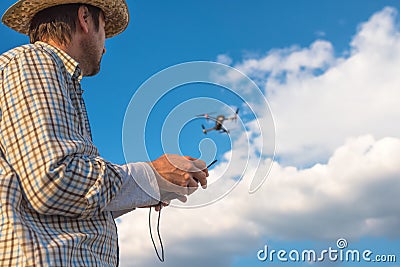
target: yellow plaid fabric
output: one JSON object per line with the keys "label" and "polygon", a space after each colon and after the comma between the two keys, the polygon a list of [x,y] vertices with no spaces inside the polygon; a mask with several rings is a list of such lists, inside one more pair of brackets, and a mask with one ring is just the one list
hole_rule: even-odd
{"label": "yellow plaid fabric", "polygon": [[44,43],[39,42],[13,49],[0,56],[0,230],[0,266],[118,266],[118,247],[116,227],[111,212],[107,212],[103,209],[119,191],[124,173],[120,166],[112,164],[99,157],[97,148],[93,145],[80,82],[81,72],[76,62],[64,52]]}

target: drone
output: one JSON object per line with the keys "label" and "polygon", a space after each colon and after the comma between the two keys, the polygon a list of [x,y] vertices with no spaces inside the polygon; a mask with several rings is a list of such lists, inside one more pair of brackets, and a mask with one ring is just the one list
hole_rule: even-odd
{"label": "drone", "polygon": [[207,122],[210,119],[214,121],[215,121],[215,126],[211,128],[207,129],[203,124],[202,126],[202,130],[204,134],[206,134],[211,131],[217,131],[221,133],[224,133],[229,134],[229,130],[226,129],[223,125],[224,121],[237,121],[239,110],[239,108],[237,108],[235,113],[234,116],[228,118],[223,115],[219,115],[216,117],[210,116],[210,114],[214,114],[215,113],[204,114],[200,114],[195,117],[203,118],[207,119]]}

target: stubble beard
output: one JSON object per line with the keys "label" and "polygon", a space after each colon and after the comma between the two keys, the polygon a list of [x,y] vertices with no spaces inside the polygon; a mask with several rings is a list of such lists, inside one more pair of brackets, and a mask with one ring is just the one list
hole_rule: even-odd
{"label": "stubble beard", "polygon": [[102,56],[102,52],[99,52],[97,47],[93,42],[86,40],[82,40],[80,45],[82,50],[84,54],[82,57],[80,64],[83,71],[83,75],[86,76],[94,76],[100,72],[100,68]]}

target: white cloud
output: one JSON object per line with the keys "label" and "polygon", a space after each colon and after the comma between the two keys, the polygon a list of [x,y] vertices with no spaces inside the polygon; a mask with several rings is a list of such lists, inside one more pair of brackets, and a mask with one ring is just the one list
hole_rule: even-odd
{"label": "white cloud", "polygon": [[[281,163],[274,163],[269,178],[257,193],[248,195],[248,184],[255,165],[253,161],[249,162],[249,169],[242,182],[223,200],[200,209],[164,209],[161,220],[161,231],[166,249],[166,261],[163,266],[229,266],[235,256],[257,253],[258,246],[273,238],[292,240],[323,240],[334,241],[340,237],[355,239],[368,236],[399,238],[400,218],[400,194],[400,129],[397,122],[400,118],[399,91],[400,41],[395,10],[387,8],[373,15],[369,21],[361,25],[351,44],[351,50],[347,57],[336,58],[331,43],[324,41],[316,41],[307,48],[295,47],[270,51],[265,57],[246,60],[236,66],[263,85],[272,108],[277,126],[277,145]],[[138,210],[122,218],[118,224],[121,247],[121,266],[154,266],[157,261],[149,238],[147,224],[147,210]],[[233,165],[231,176],[239,172],[234,166],[242,166],[246,157],[242,157],[244,141],[238,138],[233,145],[231,162],[222,163],[211,172],[212,176],[220,176],[229,164]],[[230,175],[225,175],[226,183],[233,183]],[[250,122],[246,125],[252,131],[254,122]]]}
{"label": "white cloud", "polygon": [[278,49],[270,51],[265,57],[258,59],[247,59],[242,63],[235,66],[237,68],[252,77],[254,76],[265,79],[267,73],[272,78],[281,78],[281,75],[285,72],[288,74],[301,74],[314,69],[323,68],[330,65],[334,59],[333,56],[333,47],[329,42],[318,40],[312,44],[309,48],[302,49],[298,47],[294,47],[283,49]]}
{"label": "white cloud", "polygon": [[[307,48],[295,48],[275,50],[270,52],[263,58],[247,60],[235,66],[242,71],[262,84],[268,98],[276,123],[276,135],[277,153],[288,164],[306,164],[326,160],[335,148],[344,142],[347,137],[360,135],[368,133],[380,138],[386,136],[400,136],[400,124],[394,122],[400,121],[400,111],[398,107],[400,76],[398,72],[400,61],[400,46],[399,29],[395,28],[397,12],[389,7],[373,16],[369,21],[361,25],[359,31],[351,43],[351,51],[348,58],[334,58],[334,52],[331,44],[325,41],[316,41]],[[261,113],[259,119],[263,117]]]}
{"label": "white cloud", "polygon": [[316,36],[321,37],[325,37],[326,36],[326,32],[322,31],[316,31],[315,34]]}
{"label": "white cloud", "polygon": [[218,55],[217,60],[217,62],[228,65],[232,64],[233,61],[232,58],[225,54],[220,54],[222,55]]}
{"label": "white cloud", "polygon": [[[318,164],[310,168],[301,170],[293,167],[284,167],[274,163],[271,174],[264,187],[255,194],[249,196],[246,182],[239,184],[230,195],[215,204],[199,209],[178,209],[170,208],[163,211],[161,229],[167,253],[166,266],[185,266],[190,261],[192,266],[215,266],[218,260],[218,266],[229,266],[233,256],[257,252],[256,244],[261,244],[273,238],[292,240],[326,240],[334,242],[339,237],[345,237],[354,240],[363,236],[373,236],[398,238],[400,223],[399,191],[400,187],[400,139],[386,137],[376,141],[370,135],[357,138],[348,140],[346,144],[336,150],[327,164]],[[147,225],[147,210],[134,212],[122,218],[119,228],[121,238],[122,266],[153,266],[157,260],[150,242]]]}

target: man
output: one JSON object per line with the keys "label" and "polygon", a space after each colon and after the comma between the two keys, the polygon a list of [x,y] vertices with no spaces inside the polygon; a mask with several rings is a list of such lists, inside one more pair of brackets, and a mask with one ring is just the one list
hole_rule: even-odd
{"label": "man", "polygon": [[206,187],[208,172],[204,162],[193,158],[174,155],[165,155],[150,163],[139,162],[122,165],[113,164],[100,157],[92,141],[90,128],[83,99],[80,81],[83,76],[92,76],[99,72],[101,59],[105,51],[105,39],[121,33],[128,25],[129,15],[125,0],[81,0],[79,4],[71,0],[20,0],[7,10],[2,19],[3,23],[21,33],[29,35],[31,44],[15,48],[0,56],[0,266],[118,266],[118,248],[116,228],[114,218],[137,207],[160,206],[175,197],[183,200],[198,187],[198,183]]}

